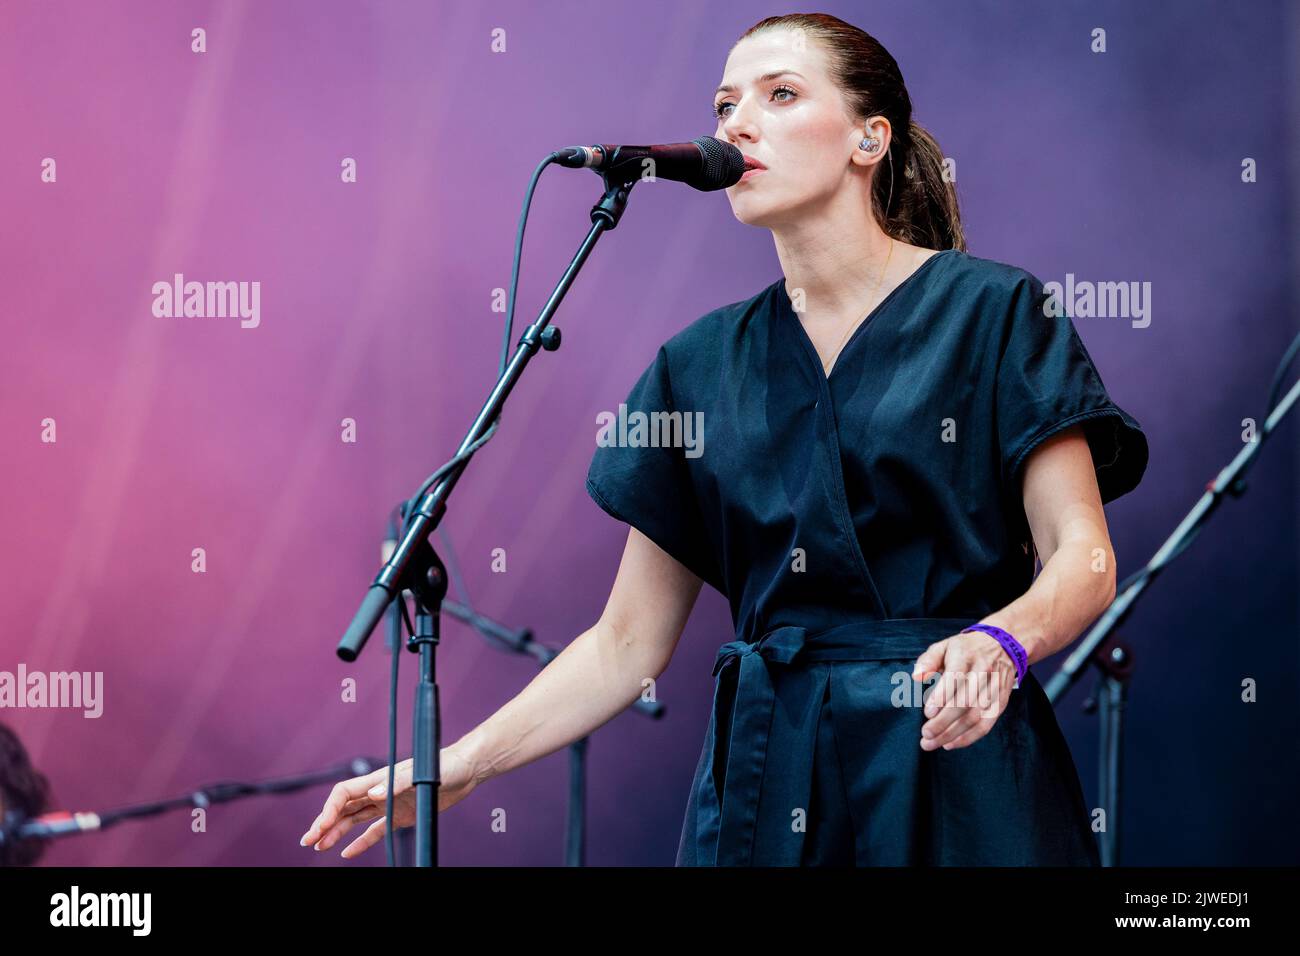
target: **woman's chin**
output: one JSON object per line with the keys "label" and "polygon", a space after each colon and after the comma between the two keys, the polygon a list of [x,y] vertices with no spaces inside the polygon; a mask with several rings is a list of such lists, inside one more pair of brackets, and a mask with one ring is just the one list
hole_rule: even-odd
{"label": "woman's chin", "polygon": [[733,199],[731,204],[734,216],[737,220],[746,225],[761,227],[767,225],[772,218],[775,212],[770,203],[765,203],[752,201],[750,197],[742,197],[738,199]]}

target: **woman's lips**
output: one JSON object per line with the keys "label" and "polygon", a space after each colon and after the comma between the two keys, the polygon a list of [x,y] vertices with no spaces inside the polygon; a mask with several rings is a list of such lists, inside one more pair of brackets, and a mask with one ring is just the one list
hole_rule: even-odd
{"label": "woman's lips", "polygon": [[766,169],[765,165],[752,156],[746,155],[744,159],[746,170],[741,176],[740,181],[742,182],[747,180]]}

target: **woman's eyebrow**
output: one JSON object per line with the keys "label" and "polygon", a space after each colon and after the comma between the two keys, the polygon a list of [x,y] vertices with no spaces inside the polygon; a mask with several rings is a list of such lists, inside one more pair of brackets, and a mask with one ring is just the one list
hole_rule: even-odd
{"label": "woman's eyebrow", "polygon": [[[803,80],[804,76],[793,70],[782,69],[767,73],[759,77],[756,82],[760,84],[787,75],[796,76]],[[719,93],[727,93],[734,92],[736,87],[729,85],[721,85],[715,91],[715,96]]]}

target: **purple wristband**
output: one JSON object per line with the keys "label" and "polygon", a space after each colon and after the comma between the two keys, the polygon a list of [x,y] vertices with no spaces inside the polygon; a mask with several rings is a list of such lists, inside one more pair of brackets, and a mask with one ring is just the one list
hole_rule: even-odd
{"label": "purple wristband", "polygon": [[973,631],[979,631],[987,634],[996,639],[1013,661],[1016,667],[1017,677],[1014,687],[1018,689],[1025,676],[1028,666],[1028,655],[1022,645],[1008,632],[995,626],[982,623],[978,623],[962,629],[962,633]]}

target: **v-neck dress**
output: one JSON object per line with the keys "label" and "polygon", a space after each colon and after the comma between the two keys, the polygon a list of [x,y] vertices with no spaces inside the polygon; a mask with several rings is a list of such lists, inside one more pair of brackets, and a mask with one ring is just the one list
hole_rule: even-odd
{"label": "v-neck dress", "polygon": [[1148,445],[1139,423],[1112,401],[1070,318],[1052,314],[1042,282],[1024,269],[946,249],[928,258],[857,326],[827,375],[780,278],[753,297],[709,312],[666,341],[631,389],[619,414],[651,423],[598,442],[585,485],[605,512],[634,526],[729,600],[735,632],[717,650],[713,708],[688,800],[677,858],[678,865],[1098,865],[1098,853],[1078,774],[1047,697],[1031,669],[988,734],[966,748],[922,751],[920,685],[910,681],[911,664],[926,648],[1013,601],[1032,584],[1036,560],[1019,486],[1026,456],[1049,436],[1078,423],[1085,431],[1104,503],[1133,490],[1146,468]]}

